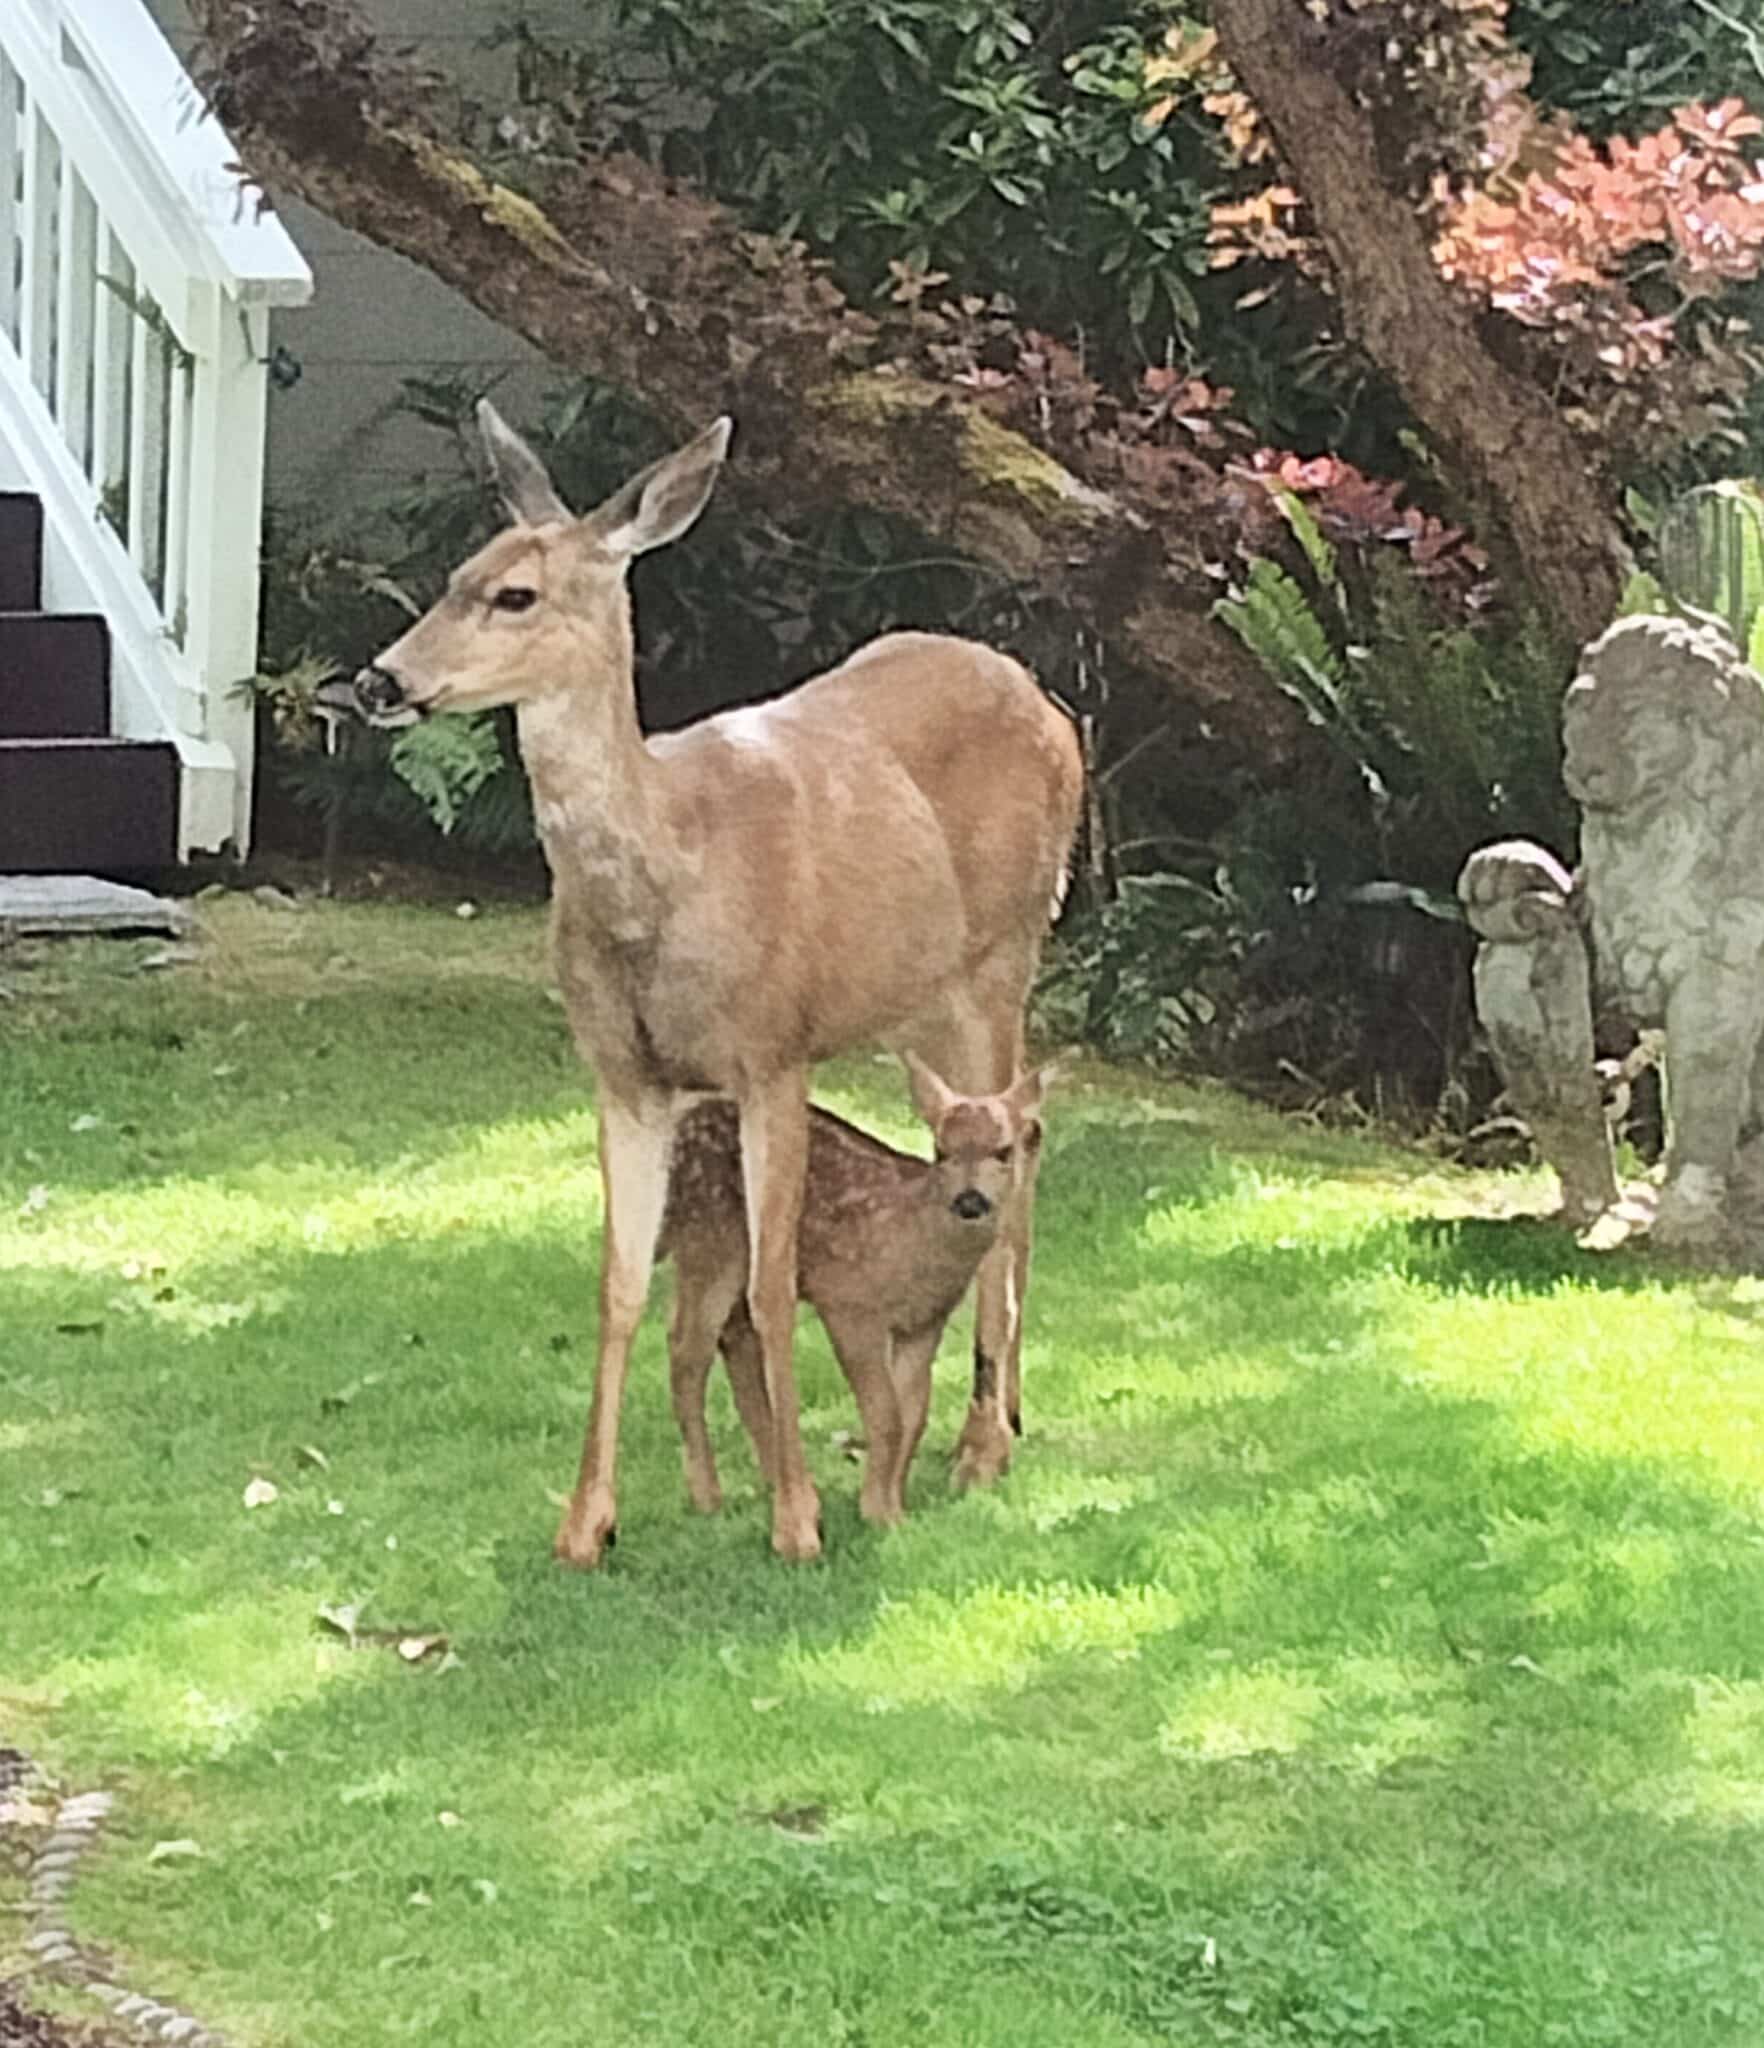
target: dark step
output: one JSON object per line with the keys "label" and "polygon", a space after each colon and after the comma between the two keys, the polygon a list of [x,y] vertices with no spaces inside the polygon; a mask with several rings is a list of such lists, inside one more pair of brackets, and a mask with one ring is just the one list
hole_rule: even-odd
{"label": "dark step", "polygon": [[0,739],[94,738],[108,735],[110,646],[107,626],[101,617],[28,612],[0,615]]}
{"label": "dark step", "polygon": [[93,739],[23,739],[0,739],[0,872],[20,873],[142,871],[175,864],[178,775],[176,749],[168,743]]}
{"label": "dark step", "polygon": [[37,610],[41,604],[43,517],[40,501],[28,494],[0,492],[0,612]]}

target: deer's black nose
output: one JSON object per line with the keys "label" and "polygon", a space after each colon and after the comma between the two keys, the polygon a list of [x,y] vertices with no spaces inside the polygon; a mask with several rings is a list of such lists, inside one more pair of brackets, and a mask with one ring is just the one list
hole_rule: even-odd
{"label": "deer's black nose", "polygon": [[980,1221],[990,1213],[993,1206],[989,1198],[977,1189],[970,1188],[962,1191],[952,1201],[951,1208],[957,1216],[966,1221]]}
{"label": "deer's black nose", "polygon": [[358,672],[354,680],[355,695],[362,712],[369,717],[379,716],[399,709],[405,702],[405,687],[388,671],[375,665],[369,665]]}

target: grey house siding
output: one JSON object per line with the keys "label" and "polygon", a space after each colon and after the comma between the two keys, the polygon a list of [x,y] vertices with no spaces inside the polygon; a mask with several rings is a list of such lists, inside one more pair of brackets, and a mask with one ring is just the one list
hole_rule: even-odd
{"label": "grey house siding", "polygon": [[[374,500],[435,463],[439,449],[434,433],[392,413],[403,377],[463,374],[497,388],[499,401],[516,416],[529,411],[555,378],[533,349],[418,267],[363,240],[292,199],[277,210],[316,275],[312,305],[272,319],[272,344],[286,348],[301,364],[302,378],[290,391],[271,390],[266,486],[271,505],[333,507]],[[475,90],[493,93],[503,76],[503,60],[480,46],[496,16],[464,0],[358,0],[363,12],[396,44]],[[581,25],[597,11],[594,0],[524,0],[521,13],[536,27]],[[176,48],[186,52],[195,37],[184,0],[146,0]]]}

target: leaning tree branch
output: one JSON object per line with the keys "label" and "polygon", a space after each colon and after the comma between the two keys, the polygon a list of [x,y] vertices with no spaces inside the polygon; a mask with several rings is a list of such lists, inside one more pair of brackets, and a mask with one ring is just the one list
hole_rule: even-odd
{"label": "leaning tree branch", "polygon": [[1297,719],[1237,641],[1210,616],[1217,585],[1164,519],[1085,479],[945,385],[884,360],[875,322],[853,309],[801,245],[748,232],[731,213],[630,156],[580,157],[548,179],[542,205],[492,180],[446,140],[423,79],[385,54],[343,0],[194,0],[206,44],[203,83],[253,177],[424,266],[559,363],[626,388],[682,432],[722,409],[738,418],[740,459],[730,476],[779,518],[811,520],[852,503],[900,517],[946,546],[1063,606],[1194,713],[1268,760],[1293,750]]}
{"label": "leaning tree branch", "polygon": [[[1220,0],[1213,13],[1221,52],[1256,105],[1305,200],[1329,261],[1349,336],[1392,381],[1445,453],[1454,478],[1466,489],[1475,528],[1517,586],[1529,588],[1565,634],[1584,642],[1608,626],[1620,596],[1625,551],[1597,452],[1573,432],[1542,390],[1504,366],[1479,337],[1470,306],[1437,270],[1424,220],[1409,197],[1384,180],[1373,116],[1349,79],[1338,76],[1331,28],[1297,0]],[[1379,51],[1375,38],[1355,36],[1356,51]]]}

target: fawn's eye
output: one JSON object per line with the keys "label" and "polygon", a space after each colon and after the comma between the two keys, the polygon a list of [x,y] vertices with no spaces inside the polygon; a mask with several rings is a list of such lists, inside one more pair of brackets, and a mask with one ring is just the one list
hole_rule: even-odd
{"label": "fawn's eye", "polygon": [[992,1156],[995,1162],[1002,1165],[1010,1163],[1013,1157],[1014,1147],[1007,1146],[994,1152]]}
{"label": "fawn's eye", "polygon": [[492,608],[505,613],[521,613],[530,609],[537,601],[537,592],[530,587],[508,586],[497,591],[491,601]]}

